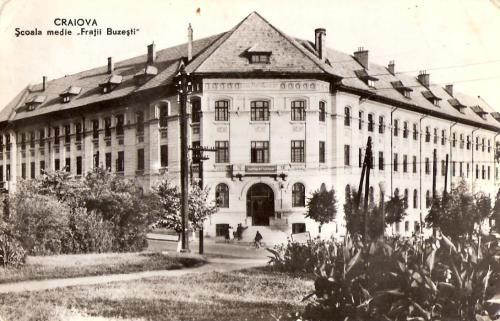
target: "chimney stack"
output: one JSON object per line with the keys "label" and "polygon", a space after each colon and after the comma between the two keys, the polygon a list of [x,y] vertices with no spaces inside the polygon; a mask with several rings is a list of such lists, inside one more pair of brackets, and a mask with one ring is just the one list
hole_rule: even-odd
{"label": "chimney stack", "polygon": [[326,30],[323,28],[318,28],[316,29],[315,30],[315,49],[317,53],[320,60],[325,60],[326,44]]}
{"label": "chimney stack", "polygon": [[155,46],[154,41],[153,43],[147,46],[147,64],[149,65],[154,63],[156,56]]}
{"label": "chimney stack", "polygon": [[388,65],[388,71],[393,75],[395,75],[395,64],[394,60],[391,60]]}
{"label": "chimney stack", "polygon": [[365,69],[369,69],[369,51],[364,49],[363,47],[359,47],[358,50],[359,51],[354,52],[354,57]]}
{"label": "chimney stack", "polygon": [[193,34],[193,30],[191,26],[191,24],[189,24],[188,29],[188,62],[192,60],[192,50]]}
{"label": "chimney stack", "polygon": [[42,91],[45,91],[46,89],[47,76],[43,76],[42,87]]}
{"label": "chimney stack", "polygon": [[428,87],[429,87],[430,81],[430,75],[425,71],[420,71],[420,72],[417,78],[418,80],[423,86]]}
{"label": "chimney stack", "polygon": [[449,84],[445,86],[445,90],[449,95],[453,97],[453,84]]}
{"label": "chimney stack", "polygon": [[114,69],[114,65],[112,57],[108,57],[108,73],[111,74],[113,73]]}

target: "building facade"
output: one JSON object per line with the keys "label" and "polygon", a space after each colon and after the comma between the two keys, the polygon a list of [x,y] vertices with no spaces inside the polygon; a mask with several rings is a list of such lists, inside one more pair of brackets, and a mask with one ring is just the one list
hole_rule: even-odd
{"label": "building facade", "polygon": [[202,171],[204,185],[219,202],[220,210],[206,221],[206,236],[222,236],[228,226],[245,225],[244,239],[251,240],[257,230],[270,242],[285,240],[290,234],[309,231],[312,236],[319,234],[317,223],[305,218],[307,199],[312,192],[321,188],[335,188],[338,201],[338,217],[321,230],[323,236],[345,234],[345,222],[342,211],[346,192],[357,189],[368,138],[372,140],[373,162],[370,178],[370,192],[377,203],[384,188],[386,197],[397,194],[407,199],[408,215],[403,222],[392,228],[393,233],[408,235],[420,231],[432,197],[433,160],[435,154],[437,166],[436,191],[442,193],[446,173],[445,160],[448,155],[448,187],[463,178],[475,193],[481,191],[494,197],[499,186],[499,164],[495,157],[499,142],[500,114],[481,99],[454,92],[452,85],[443,87],[431,83],[429,74],[423,71],[416,77],[397,73],[394,61],[383,67],[369,61],[369,51],[361,48],[351,55],[326,48],[326,30],[315,29],[313,41],[295,39],[281,32],[256,13],[252,13],[229,32],[194,41],[190,27],[186,44],[158,51],[150,44],[145,55],[116,63],[110,57],[106,66],[48,81],[28,87],[0,112],[0,177],[6,189],[13,191],[20,180],[38,177],[45,171],[64,169],[79,177],[98,165],[135,180],[146,189],[152,188],[164,174],[174,181],[179,181],[180,157],[179,102],[174,78],[182,64],[189,73],[191,82],[188,100],[190,146],[211,146],[216,152],[190,153],[192,180],[198,180]]}

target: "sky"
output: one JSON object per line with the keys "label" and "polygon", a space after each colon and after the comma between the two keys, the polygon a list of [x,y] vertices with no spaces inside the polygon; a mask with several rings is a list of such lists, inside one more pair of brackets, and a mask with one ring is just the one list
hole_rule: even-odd
{"label": "sky", "polygon": [[[327,46],[352,54],[359,46],[369,50],[371,61],[384,65],[395,59],[396,71],[406,71],[417,76],[419,70],[427,70],[433,83],[443,84],[453,83],[456,90],[485,99],[493,108],[500,111],[500,0],[287,0],[105,0],[0,0],[0,110],[29,84],[40,83],[44,75],[51,79],[107,64],[107,57],[111,56],[117,61],[146,53],[146,46],[154,41],[159,49],[187,42],[187,24],[192,23],[195,39],[208,36],[229,30],[255,10],[281,31],[298,38],[314,40],[314,28],[326,28]],[[64,19],[83,18],[96,20],[98,26],[91,28],[139,29],[135,35],[129,36],[16,36],[15,30],[62,30],[53,23],[56,18]],[[76,33],[79,27],[66,27]]]}

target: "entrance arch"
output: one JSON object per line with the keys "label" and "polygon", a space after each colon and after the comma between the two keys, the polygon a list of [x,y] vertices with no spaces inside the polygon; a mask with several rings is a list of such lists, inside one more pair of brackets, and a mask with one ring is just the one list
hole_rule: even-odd
{"label": "entrance arch", "polygon": [[252,217],[252,221],[254,226],[269,226],[269,218],[274,216],[274,193],[272,189],[267,185],[263,183],[257,183],[250,187],[247,193],[247,216]]}

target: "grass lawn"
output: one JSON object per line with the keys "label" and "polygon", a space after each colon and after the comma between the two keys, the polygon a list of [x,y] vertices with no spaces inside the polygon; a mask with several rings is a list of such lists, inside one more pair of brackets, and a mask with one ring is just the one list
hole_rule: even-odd
{"label": "grass lawn", "polygon": [[193,266],[202,263],[200,259],[164,255],[160,253],[141,252],[139,253],[114,253],[92,254],[41,256],[28,257],[26,265],[18,268],[0,268],[0,283],[14,282],[28,280],[36,280],[54,278],[63,278],[109,274],[127,273],[151,270],[176,269]]}
{"label": "grass lawn", "polygon": [[27,293],[0,295],[0,316],[7,320],[31,321],[36,320],[121,320],[163,320],[167,321],[210,320],[225,320],[229,321],[248,320],[276,320],[273,316],[283,315],[291,311],[295,311],[303,306],[301,299],[313,289],[313,281],[301,278],[294,278],[286,274],[270,271],[267,267],[224,273],[215,272],[172,278],[157,278],[95,286],[84,286]]}

